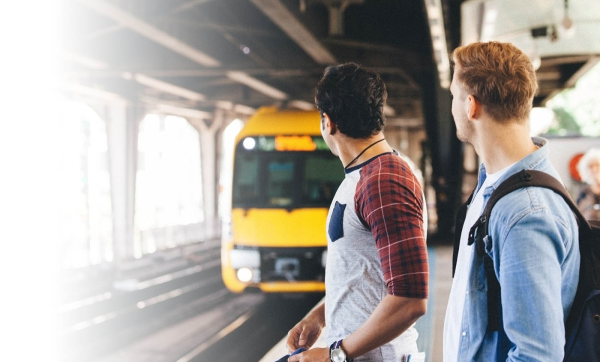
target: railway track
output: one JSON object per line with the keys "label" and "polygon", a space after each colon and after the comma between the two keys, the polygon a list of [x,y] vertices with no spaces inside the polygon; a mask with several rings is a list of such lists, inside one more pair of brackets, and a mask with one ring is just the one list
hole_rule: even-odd
{"label": "railway track", "polygon": [[131,272],[127,276],[116,279],[111,272],[93,271],[82,277],[72,277],[62,285],[61,300],[56,310],[59,323],[60,361],[142,361],[146,362],[233,361],[258,361],[323,295],[310,295],[306,297],[267,297],[261,294],[232,294],[223,285],[220,274],[220,244],[216,241],[206,242],[192,253],[184,253],[167,261],[159,259],[151,262],[140,262],[140,270]]}

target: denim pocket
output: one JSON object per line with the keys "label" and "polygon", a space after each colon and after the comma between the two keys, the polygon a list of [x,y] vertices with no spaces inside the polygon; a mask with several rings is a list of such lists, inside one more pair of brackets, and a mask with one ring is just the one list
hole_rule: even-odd
{"label": "denim pocket", "polygon": [[343,225],[343,219],[344,213],[346,206],[345,204],[341,204],[336,201],[334,207],[329,223],[328,232],[331,241],[334,242],[344,236]]}

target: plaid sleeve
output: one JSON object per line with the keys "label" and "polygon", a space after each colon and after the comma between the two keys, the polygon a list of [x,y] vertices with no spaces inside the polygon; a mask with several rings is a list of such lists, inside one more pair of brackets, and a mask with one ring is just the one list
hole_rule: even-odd
{"label": "plaid sleeve", "polygon": [[428,262],[423,217],[424,200],[420,185],[407,163],[397,156],[390,155],[380,157],[367,165],[360,170],[360,180],[357,186],[355,196],[355,208],[364,225],[373,233],[389,295],[424,299],[428,297]]}

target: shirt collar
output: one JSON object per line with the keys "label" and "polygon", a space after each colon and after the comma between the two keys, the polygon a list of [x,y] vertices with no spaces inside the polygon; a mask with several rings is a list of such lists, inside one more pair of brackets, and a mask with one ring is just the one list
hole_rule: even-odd
{"label": "shirt collar", "polygon": [[[505,180],[512,175],[522,170],[529,169],[536,169],[543,160],[547,157],[549,150],[546,146],[547,140],[540,137],[531,137],[534,144],[540,148],[528,155],[516,163],[511,167],[495,182],[486,190],[484,190],[485,195],[490,194]],[[480,187],[481,187],[487,176],[485,165],[483,163],[480,165],[477,186],[475,193],[476,194]]]}
{"label": "shirt collar", "polygon": [[392,152],[386,152],[379,154],[360,164],[347,169],[345,169],[345,174],[347,175],[363,167],[379,157],[385,155],[392,154],[398,155],[397,151],[393,150]]}

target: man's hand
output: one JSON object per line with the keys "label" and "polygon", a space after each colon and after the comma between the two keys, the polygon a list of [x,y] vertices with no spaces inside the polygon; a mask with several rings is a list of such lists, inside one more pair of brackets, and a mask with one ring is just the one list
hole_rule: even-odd
{"label": "man's hand", "polygon": [[330,362],[330,353],[329,348],[314,348],[296,355],[289,357],[288,362]]}
{"label": "man's hand", "polygon": [[322,329],[322,325],[315,319],[309,316],[298,323],[288,332],[288,337],[286,343],[289,352],[292,352],[301,347],[308,349],[317,341]]}

